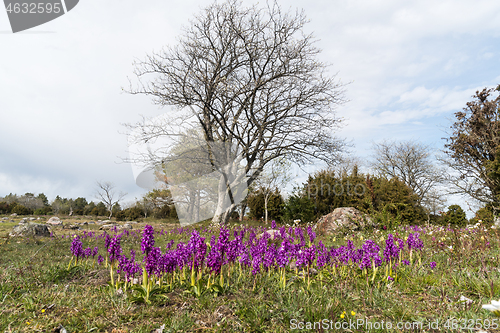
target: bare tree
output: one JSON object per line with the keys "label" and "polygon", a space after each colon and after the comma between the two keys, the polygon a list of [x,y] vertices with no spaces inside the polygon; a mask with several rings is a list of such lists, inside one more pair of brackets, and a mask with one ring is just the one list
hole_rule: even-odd
{"label": "bare tree", "polygon": [[44,207],[44,204],[41,198],[35,197],[33,193],[25,193],[25,194],[19,197],[18,199],[18,203],[30,209],[35,210]]}
{"label": "bare tree", "polygon": [[[189,114],[171,113],[167,126],[144,122],[137,124],[141,129],[136,141],[145,142],[162,136],[177,137],[184,131],[174,129],[172,125],[177,119],[179,124],[196,124],[204,136],[204,146],[213,169],[220,173],[217,207],[213,218],[214,222],[226,222],[237,205],[236,199],[259,175],[265,166],[273,160],[284,156],[300,165],[319,159],[333,165],[344,146],[344,141],[333,137],[332,133],[341,123],[335,116],[334,108],[343,102],[343,85],[336,80],[335,76],[327,73],[327,65],[318,60],[319,50],[312,35],[306,35],[303,30],[307,20],[303,12],[283,12],[275,1],[263,9],[254,7],[245,8],[235,0],[230,0],[224,3],[213,3],[194,19],[179,40],[178,45],[150,55],[145,60],[135,64],[135,71],[140,83],[138,87],[128,90],[133,94],[145,94],[153,97],[155,103],[190,110]],[[149,151],[142,159],[152,163],[166,162],[160,151]],[[247,187],[237,187],[241,183],[245,183]]]}
{"label": "bare tree", "polygon": [[432,151],[430,147],[414,141],[390,142],[386,141],[378,144],[374,144],[375,156],[372,166],[379,174],[387,178],[391,178],[396,177],[410,187],[419,198],[419,204],[434,203],[436,194],[435,190],[445,179],[445,172],[435,164],[431,158]]}
{"label": "bare tree", "polygon": [[113,212],[113,206],[121,201],[126,195],[126,193],[121,192],[117,195],[115,191],[115,186],[109,182],[105,182],[97,181],[96,183],[98,187],[95,197],[103,202],[106,207],[110,213],[109,220],[112,216]]}
{"label": "bare tree", "polygon": [[442,193],[440,193],[435,189],[431,189],[426,195],[422,201],[423,202],[421,202],[425,209],[425,211],[427,215],[427,223],[430,223],[430,218],[431,214],[436,216],[438,212],[444,210],[445,208],[446,201],[443,197]]}
{"label": "bare tree", "polygon": [[260,175],[255,181],[254,186],[260,191],[261,191],[264,197],[264,209],[265,223],[269,222],[268,221],[268,205],[270,197],[274,193],[277,188],[281,188],[281,189],[289,183],[291,179],[291,175],[289,174],[291,167],[291,163],[284,158],[280,158],[272,161],[264,171]]}
{"label": "bare tree", "polygon": [[360,167],[364,166],[364,161],[360,157],[353,155],[346,155],[342,156],[342,157],[334,167],[328,168],[328,171],[333,173],[341,177],[346,176],[352,174],[357,174]]}

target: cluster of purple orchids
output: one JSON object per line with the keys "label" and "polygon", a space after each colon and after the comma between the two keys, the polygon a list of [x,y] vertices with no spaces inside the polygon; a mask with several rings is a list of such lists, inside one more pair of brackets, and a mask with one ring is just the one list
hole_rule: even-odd
{"label": "cluster of purple orchids", "polygon": [[[311,268],[321,269],[327,267],[357,267],[362,270],[375,269],[385,263],[396,266],[399,264],[410,265],[412,252],[421,250],[424,245],[417,232],[410,233],[406,241],[389,233],[383,250],[372,240],[368,239],[358,249],[350,239],[345,246],[335,247],[327,247],[320,241],[315,244],[316,234],[310,226],[304,232],[303,228],[282,227],[276,230],[268,230],[259,235],[251,228],[230,229],[222,227],[217,237],[213,234],[208,242],[197,230],[191,230],[191,235],[188,242],[178,242],[175,247],[173,239],[168,243],[164,251],[159,247],[155,247],[155,232],[152,226],[146,225],[142,233],[141,250],[143,257],[142,262],[136,262],[136,253],[131,249],[129,258],[123,254],[120,241],[124,233],[111,236],[106,234],[104,239],[109,261],[116,268],[118,273],[124,273],[127,282],[143,270],[151,277],[161,278],[169,274],[186,270],[213,275],[220,274],[223,268],[237,265],[242,270],[250,272],[254,275],[274,269],[307,270]],[[76,235],[70,248],[75,258],[95,257],[98,251],[97,247],[83,250],[82,240]],[[409,260],[402,260],[404,250],[409,253]],[[104,260],[100,255],[97,261],[101,264]]]}
{"label": "cluster of purple orchids", "polygon": [[73,241],[71,245],[71,251],[73,255],[77,260],[83,258],[91,258],[89,257],[95,258],[95,257],[98,253],[98,247],[90,248],[90,247],[83,249],[83,244],[79,236],[75,235],[73,239]]}

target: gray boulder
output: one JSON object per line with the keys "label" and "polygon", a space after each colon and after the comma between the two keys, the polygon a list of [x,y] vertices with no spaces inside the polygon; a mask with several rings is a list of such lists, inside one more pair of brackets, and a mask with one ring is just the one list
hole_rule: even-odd
{"label": "gray boulder", "polygon": [[12,231],[9,235],[12,237],[22,236],[20,237],[29,236],[37,236],[50,237],[50,231],[47,225],[34,223],[28,222],[30,223],[26,223],[20,224],[14,227]]}
{"label": "gray boulder", "polygon": [[52,225],[61,225],[64,223],[57,217],[52,217],[45,223]]}
{"label": "gray boulder", "polygon": [[323,232],[327,234],[332,234],[340,230],[358,230],[363,229],[367,227],[374,226],[374,224],[371,217],[356,209],[352,207],[342,207],[336,209],[332,212],[320,218],[317,223],[317,231]]}
{"label": "gray boulder", "polygon": [[132,225],[126,223],[123,225],[119,225],[115,223],[113,224],[109,224],[103,225],[98,229],[101,230],[113,230],[115,227],[116,229],[117,230],[128,229],[132,229]]}
{"label": "gray boulder", "polygon": [[77,230],[81,230],[81,228],[77,225],[65,225],[64,227],[63,225],[63,229]]}

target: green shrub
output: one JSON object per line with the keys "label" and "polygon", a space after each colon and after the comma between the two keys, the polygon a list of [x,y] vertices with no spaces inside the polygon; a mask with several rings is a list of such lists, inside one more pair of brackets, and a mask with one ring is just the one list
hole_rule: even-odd
{"label": "green shrub", "polygon": [[490,206],[487,206],[480,209],[476,212],[475,217],[471,219],[471,223],[474,224],[478,223],[480,221],[484,224],[492,224],[494,221],[494,215],[492,210]]}
{"label": "green shrub", "polygon": [[10,205],[6,202],[0,202],[0,214],[9,214],[11,211],[11,205]]}
{"label": "green shrub", "polygon": [[11,213],[15,213],[18,215],[28,215],[32,213],[32,211],[28,208],[22,205],[18,204],[17,204],[11,209]]}
{"label": "green shrub", "polygon": [[459,205],[452,205],[448,207],[448,210],[445,214],[443,220],[444,224],[446,225],[450,224],[451,226],[458,227],[462,227],[467,225],[467,221],[465,212],[462,209]]}
{"label": "green shrub", "polygon": [[85,206],[83,211],[84,213],[84,215],[95,215],[92,212],[93,210],[96,206],[94,202],[91,202]]}
{"label": "green shrub", "polygon": [[135,220],[141,217],[143,217],[143,212],[141,208],[136,206],[135,206],[120,211],[116,213],[115,217],[119,220],[123,220],[128,221]]}
{"label": "green shrub", "polygon": [[237,211],[233,211],[231,214],[231,217],[229,217],[233,220],[238,220],[239,218],[239,213]]}
{"label": "green shrub", "polygon": [[177,211],[176,210],[175,206],[172,206],[171,211],[170,209],[169,217],[174,219],[178,219]]}
{"label": "green shrub", "polygon": [[[250,210],[249,217],[258,220],[265,217],[265,201],[264,192],[261,190],[249,193],[247,200],[247,205]],[[283,198],[277,188],[275,191],[269,194],[268,202],[267,206],[268,214],[268,220],[281,220],[283,215],[283,209],[285,205]]]}
{"label": "green shrub", "polygon": [[46,206],[46,207],[36,209],[33,213],[35,215],[47,215],[52,212],[52,208],[50,206]]}
{"label": "green shrub", "polygon": [[351,175],[345,173],[337,175],[335,172],[327,170],[318,171],[313,176],[309,176],[307,183],[303,186],[303,195],[307,195],[314,203],[315,207],[316,217],[325,215],[340,207],[353,207],[365,211],[370,205],[366,203],[367,193],[367,187],[365,183],[365,177],[357,172],[357,168],[353,168]]}
{"label": "green shrub", "polygon": [[156,218],[166,218],[170,217],[174,214],[175,208],[173,205],[169,205],[165,204],[165,205],[158,207],[154,208],[153,211],[152,215]]}
{"label": "green shrub", "polygon": [[91,214],[91,215],[98,216],[105,216],[109,215],[109,212],[105,206],[102,202],[100,202],[92,209]]}
{"label": "green shrub", "polygon": [[305,196],[296,195],[294,194],[288,199],[285,205],[284,210],[283,219],[286,221],[291,221],[299,219],[303,222],[309,222],[314,221],[316,217],[315,210],[315,206],[313,202],[309,197]]}
{"label": "green shrub", "polygon": [[316,218],[327,214],[340,207],[353,207],[361,211],[372,215],[378,223],[382,223],[386,225],[388,221],[392,219],[391,223],[404,224],[414,224],[419,220],[423,220],[423,208],[418,204],[419,198],[410,188],[397,178],[389,179],[361,174],[355,166],[349,174],[345,172],[337,174],[333,171],[323,170],[318,172],[308,178],[301,191],[303,196],[307,196],[314,203]]}

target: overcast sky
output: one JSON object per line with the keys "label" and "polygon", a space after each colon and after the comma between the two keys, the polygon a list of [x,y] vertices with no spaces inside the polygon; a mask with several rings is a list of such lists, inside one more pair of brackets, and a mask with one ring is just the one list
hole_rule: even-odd
{"label": "overcast sky", "polygon": [[[123,124],[139,121],[141,115],[152,117],[168,111],[153,105],[148,97],[122,93],[122,87],[128,87],[128,78],[133,78],[133,61],[167,45],[174,45],[183,25],[212,1],[190,0],[178,1],[82,0],[73,10],[55,20],[21,33],[12,34],[5,10],[0,11],[0,195],[44,192],[51,201],[57,195],[70,198],[82,196],[92,201],[96,180],[113,182],[119,190],[129,193],[126,199],[130,201],[146,192],[135,184],[131,166],[121,161],[127,154],[127,138]],[[364,159],[369,158],[372,143],[384,140],[419,140],[438,149],[443,147],[444,130],[450,126],[454,112],[461,110],[476,90],[500,84],[500,1],[410,1],[391,0],[309,1],[297,0],[280,3],[284,8],[303,9],[310,20],[305,31],[314,33],[322,50],[321,60],[332,64],[331,70],[346,84],[346,96],[349,102],[338,108],[338,116],[346,118],[345,126],[337,135],[354,143],[354,153]]]}

